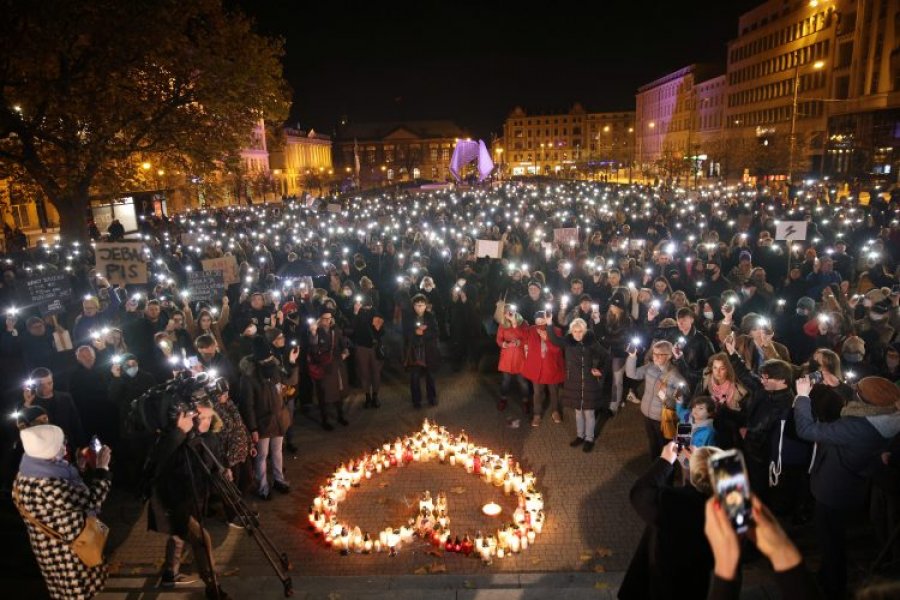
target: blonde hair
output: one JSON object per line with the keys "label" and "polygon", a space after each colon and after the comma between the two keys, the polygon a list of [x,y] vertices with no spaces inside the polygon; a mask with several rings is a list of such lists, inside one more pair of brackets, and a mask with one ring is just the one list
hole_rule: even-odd
{"label": "blonde hair", "polygon": [[717,447],[711,446],[703,446],[694,450],[691,455],[689,461],[690,482],[692,486],[705,496],[711,496],[713,490],[710,472],[709,461],[710,456],[722,450]]}

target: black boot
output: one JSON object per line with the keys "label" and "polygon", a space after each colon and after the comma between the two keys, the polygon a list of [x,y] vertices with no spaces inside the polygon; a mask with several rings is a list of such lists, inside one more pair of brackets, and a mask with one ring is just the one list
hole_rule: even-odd
{"label": "black boot", "polygon": [[366,399],[365,400],[364,408],[367,409],[373,406],[372,400],[372,396],[368,391],[365,395]]}
{"label": "black boot", "polygon": [[372,395],[372,404],[373,408],[380,408],[381,404],[377,392],[373,392]]}

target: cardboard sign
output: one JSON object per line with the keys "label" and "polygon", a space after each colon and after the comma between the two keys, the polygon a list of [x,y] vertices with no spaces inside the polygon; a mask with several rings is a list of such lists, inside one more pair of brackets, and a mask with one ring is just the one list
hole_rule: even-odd
{"label": "cardboard sign", "polygon": [[237,263],[234,256],[223,256],[225,257],[202,260],[203,271],[219,271],[223,273],[225,286],[239,282],[239,272]]}
{"label": "cardboard sign", "polygon": [[782,221],[776,224],[776,232],[775,239],[788,241],[805,240],[807,232],[807,221]]}
{"label": "cardboard sign", "polygon": [[477,240],[476,243],[475,253],[476,257],[497,258],[498,259],[502,257],[502,252],[503,244],[501,241],[485,240]]}
{"label": "cardboard sign", "polygon": [[135,284],[148,282],[148,264],[143,252],[144,244],[140,242],[114,242],[102,243],[98,242],[95,247],[96,261],[96,268],[99,274],[103,276],[112,284]]}
{"label": "cardboard sign", "polygon": [[568,245],[572,242],[578,243],[578,228],[561,228],[557,229],[554,229],[554,242],[563,245]]}
{"label": "cardboard sign", "polygon": [[340,214],[342,211],[342,205],[337,203],[329,203],[327,206],[327,210],[329,213]]}
{"label": "cardboard sign", "polygon": [[218,270],[212,270],[201,272],[192,272],[188,273],[188,285],[190,292],[190,299],[194,301],[200,301],[212,303],[219,303],[225,294],[226,286],[223,272]]}
{"label": "cardboard sign", "polygon": [[188,233],[184,233],[180,234],[180,241],[183,246],[197,246],[202,245],[202,239],[205,234],[198,232],[192,232]]}
{"label": "cardboard sign", "polygon": [[57,315],[65,310],[65,302],[72,297],[73,293],[70,275],[63,273],[54,273],[41,276],[33,277],[24,282],[24,287],[20,288],[20,299],[23,304],[30,306],[36,306],[42,316]]}

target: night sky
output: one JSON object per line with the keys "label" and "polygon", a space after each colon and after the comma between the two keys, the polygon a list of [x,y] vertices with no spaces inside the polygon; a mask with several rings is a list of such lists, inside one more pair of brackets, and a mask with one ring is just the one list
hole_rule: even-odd
{"label": "night sky", "polygon": [[427,1],[353,4],[328,0],[310,3],[284,0],[239,0],[245,11],[257,20],[261,32],[286,38],[285,76],[295,92],[290,124],[331,134],[343,114],[352,122],[410,119],[450,119],[484,139],[501,132],[503,120],[517,104],[530,113],[567,110],[578,100],[590,111],[633,110],[635,89],[657,77],[696,61],[725,64],[725,43],[736,36],[738,16],[762,0],[694,0],[690,2],[553,2],[528,10],[529,4],[484,0],[480,3]]}

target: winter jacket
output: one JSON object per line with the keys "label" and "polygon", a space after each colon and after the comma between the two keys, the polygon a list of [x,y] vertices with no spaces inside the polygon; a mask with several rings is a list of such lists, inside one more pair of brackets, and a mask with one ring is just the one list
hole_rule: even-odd
{"label": "winter jacket", "polygon": [[294,365],[287,376],[280,368],[271,379],[263,376],[251,355],[241,360],[239,367],[240,374],[239,393],[241,414],[249,432],[258,432],[259,438],[283,437],[292,422],[292,415],[281,392],[283,384],[296,385],[298,378],[298,368]]}
{"label": "winter jacket", "polygon": [[710,580],[709,574],[713,567],[713,555],[703,531],[706,497],[692,486],[674,487],[667,484],[673,472],[673,466],[659,457],[647,472],[636,481],[630,492],[631,504],[646,524],[646,528],[633,557],[619,591],[618,598],[624,600],[705,598]]}
{"label": "winter jacket", "polygon": [[[340,328],[332,327],[327,331],[319,326],[314,337],[309,331],[309,360],[313,363],[324,363],[324,377],[313,381],[318,399],[320,403],[333,404],[339,402],[348,395],[349,385],[346,364],[342,355],[348,348],[348,342]],[[326,357],[330,354],[330,363]]]}
{"label": "winter jacket", "polygon": [[845,416],[831,423],[816,422],[812,415],[810,397],[798,395],[793,411],[797,433],[802,439],[816,443],[816,451],[810,478],[811,491],[817,501],[832,509],[854,509],[863,507],[868,494],[868,481],[875,472],[881,453],[886,450],[892,438],[900,432],[900,412],[868,416]]}
{"label": "winter jacket", "polygon": [[[534,384],[559,384],[565,382],[565,365],[563,353],[560,347],[552,343],[549,339],[542,341],[537,331],[544,328],[536,326],[529,326],[526,330],[525,340],[526,348],[525,362],[522,371],[522,375]],[[561,335],[557,330],[557,336]]]}
{"label": "winter jacket", "polygon": [[[428,369],[433,373],[440,367],[441,357],[438,345],[439,333],[436,317],[428,310],[420,317],[411,311],[407,311],[403,316],[404,357],[410,357],[412,353],[424,351],[425,362]],[[416,335],[416,323],[424,324],[426,328],[421,336]]]}
{"label": "winter jacket", "polygon": [[517,322],[515,327],[500,325],[497,330],[496,341],[500,351],[498,370],[505,373],[516,374],[522,373],[525,361],[525,348],[527,332],[527,328],[520,315],[516,315]]}
{"label": "winter jacket", "polygon": [[671,409],[675,409],[676,392],[686,390],[686,383],[676,367],[670,364],[668,369],[665,373],[651,361],[636,369],[637,355],[629,355],[625,364],[626,374],[630,379],[644,380],[645,384],[644,391],[641,401],[641,411],[644,416],[656,421],[661,421],[662,408],[664,404]]}
{"label": "winter jacket", "polygon": [[[26,526],[34,555],[40,568],[50,596],[55,599],[69,599],[90,598],[102,590],[106,582],[108,566],[105,562],[93,568],[86,567],[69,546],[84,528],[85,517],[88,511],[99,512],[112,484],[107,471],[97,470],[94,477],[84,483],[61,478],[31,477],[19,474],[14,483],[14,490],[22,507],[36,519],[63,536],[62,541],[48,535],[41,529],[26,521]],[[18,594],[11,592],[11,597]]]}
{"label": "winter jacket", "polygon": [[598,410],[602,404],[603,377],[605,373],[598,377],[591,373],[591,369],[602,369],[608,360],[608,352],[600,346],[592,332],[586,331],[581,341],[576,341],[570,333],[560,338],[553,327],[547,330],[549,341],[563,350],[565,369],[565,381],[561,396],[564,407],[583,410]]}
{"label": "winter jacket", "polygon": [[714,353],[714,348],[708,338],[695,327],[692,327],[688,334],[682,334],[680,330],[672,327],[670,335],[663,337],[674,344],[678,344],[683,337],[684,341],[681,349],[682,355],[678,360],[673,359],[673,363],[686,380],[692,390],[699,382],[710,358]]}
{"label": "winter jacket", "polygon": [[[794,396],[789,388],[771,392],[765,390],[760,378],[749,371],[743,360],[736,353],[730,357],[736,375],[741,382],[750,392],[744,404],[742,414],[747,432],[744,438],[744,450],[749,457],[767,465],[771,462],[778,462],[780,457],[783,464],[797,466],[808,464],[812,446],[798,437],[791,408]],[[780,425],[784,420],[784,431]]]}

